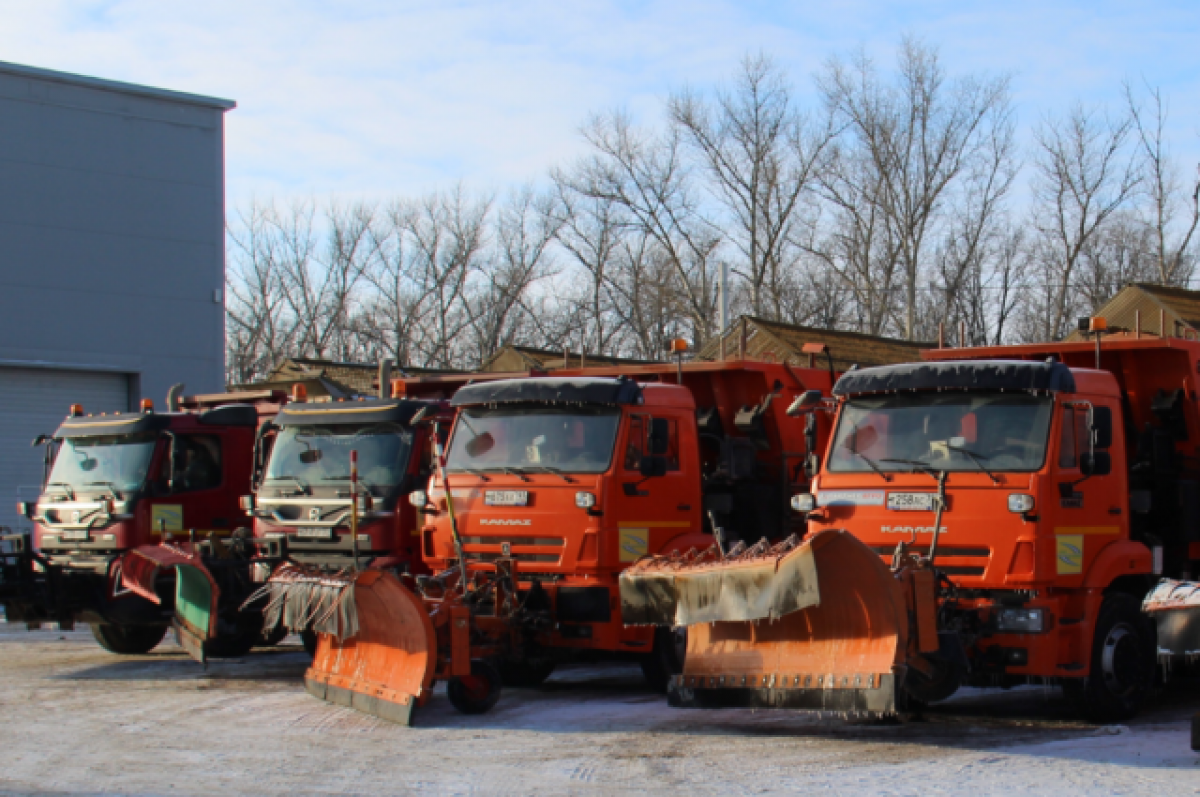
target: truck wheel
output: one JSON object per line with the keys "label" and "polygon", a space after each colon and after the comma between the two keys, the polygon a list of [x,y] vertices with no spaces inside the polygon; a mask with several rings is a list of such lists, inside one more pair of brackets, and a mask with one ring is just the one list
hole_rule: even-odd
{"label": "truck wheel", "polygon": [[92,624],[90,628],[93,635],[100,646],[112,653],[130,655],[146,654],[157,646],[165,636],[169,627],[165,625],[136,625]]}
{"label": "truck wheel", "polygon": [[216,658],[237,658],[247,655],[258,642],[261,637],[261,632],[256,629],[251,630],[240,630],[231,634],[219,635],[214,639],[207,641],[206,655]]}
{"label": "truck wheel", "polygon": [[905,676],[903,686],[907,693],[921,702],[927,704],[943,701],[955,694],[961,686],[964,674],[960,665],[940,658],[925,659],[933,666],[933,676],[928,676],[910,666]]}
{"label": "truck wheel", "polygon": [[1134,715],[1152,686],[1156,668],[1156,648],[1154,627],[1141,611],[1139,601],[1127,594],[1117,593],[1106,597],[1102,603],[1093,641],[1089,676],[1085,680],[1082,692],[1085,713],[1092,722],[1111,722],[1127,719]]}
{"label": "truck wheel", "polygon": [[490,664],[480,659],[476,659],[471,661],[471,675],[464,677],[452,677],[447,684],[447,694],[452,704],[459,712],[469,715],[483,714],[492,709],[499,699],[503,687],[499,672]]}
{"label": "truck wheel", "polygon": [[673,628],[660,627],[655,630],[653,650],[641,659],[641,667],[647,682],[655,692],[666,693],[670,678],[675,675],[682,673],[687,647],[687,628]]}
{"label": "truck wheel", "polygon": [[512,688],[535,688],[541,686],[555,670],[556,664],[552,659],[531,658],[522,660],[510,659],[497,659],[494,663],[504,686]]}

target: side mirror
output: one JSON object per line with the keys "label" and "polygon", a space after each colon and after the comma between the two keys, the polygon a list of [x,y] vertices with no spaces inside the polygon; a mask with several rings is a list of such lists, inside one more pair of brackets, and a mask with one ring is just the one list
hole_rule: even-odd
{"label": "side mirror", "polygon": [[787,410],[786,414],[793,417],[812,410],[821,403],[822,395],[821,390],[807,390],[793,401]]}
{"label": "side mirror", "polygon": [[1096,449],[1108,449],[1112,443],[1113,426],[1111,408],[1105,407],[1094,407],[1093,412],[1093,419],[1092,432],[1094,436],[1094,444]]}
{"label": "side mirror", "polygon": [[647,452],[650,457],[661,457],[666,455],[669,450],[670,425],[667,419],[652,418],[650,421],[647,442]]}
{"label": "side mirror", "polygon": [[1087,451],[1080,456],[1080,470],[1085,477],[1108,475],[1111,471],[1111,455],[1106,451],[1097,451],[1093,453]]}
{"label": "side mirror", "polygon": [[40,434],[31,442],[31,447],[38,447],[46,443],[51,440],[51,436],[44,434]]}
{"label": "side mirror", "polygon": [[492,450],[495,444],[495,439],[489,432],[485,432],[474,437],[466,444],[465,449],[468,455],[473,458],[478,457]]}
{"label": "side mirror", "polygon": [[646,478],[662,477],[666,475],[667,471],[667,461],[665,457],[661,456],[652,455],[643,457],[639,466],[639,471],[642,476]]}

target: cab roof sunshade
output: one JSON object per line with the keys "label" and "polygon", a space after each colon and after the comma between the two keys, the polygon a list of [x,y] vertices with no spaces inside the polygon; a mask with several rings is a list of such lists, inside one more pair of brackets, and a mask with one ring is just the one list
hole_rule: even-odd
{"label": "cab roof sunshade", "polygon": [[379,399],[359,401],[287,404],[276,416],[274,423],[280,426],[321,425],[390,422],[407,425],[415,414],[426,402],[407,400]]}
{"label": "cab roof sunshade", "polygon": [[1074,378],[1069,368],[1061,363],[1025,361],[948,361],[944,362],[898,364],[849,371],[840,378],[834,387],[833,394],[837,396],[902,391],[949,389],[972,390],[1040,390],[1073,393],[1076,389]]}
{"label": "cab roof sunshade", "polygon": [[120,416],[83,416],[67,418],[55,433],[55,438],[72,438],[123,435],[162,430],[170,425],[169,417],[161,414],[131,414]]}
{"label": "cab roof sunshade", "polygon": [[514,403],[525,402],[548,403],[601,404],[609,405],[642,403],[642,390],[635,381],[624,378],[555,378],[551,377],[489,381],[468,385],[458,390],[450,402],[454,407],[500,403]]}

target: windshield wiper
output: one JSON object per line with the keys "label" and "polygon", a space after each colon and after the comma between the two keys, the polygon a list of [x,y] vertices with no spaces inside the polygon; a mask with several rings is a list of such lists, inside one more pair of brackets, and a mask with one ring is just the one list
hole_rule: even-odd
{"label": "windshield wiper", "polygon": [[456,466],[453,468],[448,468],[447,472],[464,472],[469,473],[478,477],[485,482],[490,480],[484,471],[479,469],[462,466]]}
{"label": "windshield wiper", "polygon": [[521,469],[509,466],[505,466],[498,469],[507,474],[518,476],[522,481],[529,481],[529,480],[525,472]]}
{"label": "windshield wiper", "polygon": [[909,464],[912,468],[912,472],[923,472],[936,478],[939,471],[933,467],[930,463],[921,460],[905,459],[887,458],[880,461],[891,463]]}
{"label": "windshield wiper", "polygon": [[[891,482],[891,477],[879,467],[875,461],[861,452],[856,450],[852,451],[852,453],[860,457],[879,475],[887,482]],[[884,459],[883,462],[893,461]]]}
{"label": "windshield wiper", "polygon": [[303,494],[309,494],[309,486],[295,475],[284,475],[280,476],[271,476],[266,479],[271,481],[290,480],[294,482],[300,489]]}
{"label": "windshield wiper", "polygon": [[947,445],[947,449],[961,453],[969,457],[979,469],[988,475],[996,486],[1001,483],[996,476],[982,464],[982,460],[987,459],[987,457],[975,453],[965,448]]}
{"label": "windshield wiper", "polygon": [[71,501],[75,501],[76,498],[70,484],[61,482],[49,482],[46,487],[61,487]]}
{"label": "windshield wiper", "polygon": [[563,472],[561,469],[549,466],[530,466],[525,469],[527,470],[537,472],[546,472],[561,477],[568,483],[575,483],[575,480]]}

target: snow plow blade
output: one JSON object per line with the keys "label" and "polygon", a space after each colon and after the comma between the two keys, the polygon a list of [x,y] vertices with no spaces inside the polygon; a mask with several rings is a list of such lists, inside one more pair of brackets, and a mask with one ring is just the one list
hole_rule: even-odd
{"label": "snow plow blade", "polygon": [[215,580],[198,556],[166,543],[156,546],[141,546],[126,553],[119,562],[121,586],[154,603],[161,604],[161,600],[154,587],[158,571],[173,567],[176,573],[175,616],[174,623],[180,644],[191,657],[202,664],[206,664],[206,642],[217,636],[219,589]]}
{"label": "snow plow blade", "polygon": [[437,641],[432,622],[422,600],[402,585],[397,578],[381,570],[369,570],[328,575],[287,564],[273,575],[265,588],[269,596],[265,620],[268,631],[281,621],[292,631],[315,630],[319,636],[313,664],[305,673],[306,690],[315,697],[401,724],[411,725],[413,707],[428,696],[436,671]]}
{"label": "snow plow blade", "polygon": [[1200,582],[1189,582],[1164,579],[1147,595],[1143,603],[1143,610],[1155,620],[1157,627],[1157,642],[1160,662],[1169,668],[1172,664],[1192,664],[1200,660]]}
{"label": "snow plow blade", "polygon": [[[724,560],[705,555],[644,560],[621,575],[622,608],[645,623],[688,626],[687,652],[682,674],[673,677],[668,692],[670,705],[682,707],[765,707],[806,709],[860,716],[889,716],[902,710],[901,686],[910,652],[909,612],[911,573],[899,578],[880,561],[879,555],[845,532],[831,529],[802,542],[793,539],[770,548],[763,543]],[[921,651],[937,647],[936,628],[931,639],[918,646]]]}

